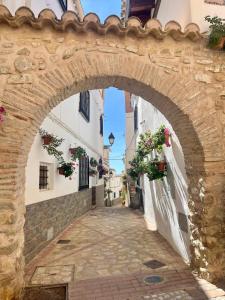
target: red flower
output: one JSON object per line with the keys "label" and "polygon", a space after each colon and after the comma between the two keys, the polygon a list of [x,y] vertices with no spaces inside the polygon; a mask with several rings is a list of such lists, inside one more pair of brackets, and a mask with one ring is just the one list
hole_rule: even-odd
{"label": "red flower", "polygon": [[0,109],[0,114],[5,114],[6,112],[4,108],[4,107],[1,106]]}

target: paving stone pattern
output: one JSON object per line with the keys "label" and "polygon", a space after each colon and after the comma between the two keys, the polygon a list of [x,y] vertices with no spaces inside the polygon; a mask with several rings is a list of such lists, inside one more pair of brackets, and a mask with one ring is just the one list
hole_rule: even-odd
{"label": "paving stone pattern", "polygon": [[[70,300],[126,300],[149,299],[180,299],[185,300],[194,299],[198,300],[209,299],[225,299],[225,292],[204,280],[198,278],[192,274],[188,267],[161,236],[156,232],[151,232],[146,229],[143,217],[140,213],[126,208],[118,207],[111,207],[92,210],[72,224],[33,261],[27,266],[26,275],[27,284],[31,282],[35,279],[34,273],[37,267],[41,265],[44,276],[39,278],[39,283],[45,284],[49,283],[48,273],[49,267],[57,266],[57,281],[54,281],[54,275],[51,279],[52,284],[61,283],[65,282],[65,275],[59,270],[63,271],[63,266],[75,265],[74,279],[68,277],[69,286]],[[157,275],[162,276],[164,281],[158,284],[144,284],[144,278],[149,275]],[[158,260],[166,265],[154,270],[143,264],[151,260]],[[57,244],[57,240],[71,240],[70,244]]]}

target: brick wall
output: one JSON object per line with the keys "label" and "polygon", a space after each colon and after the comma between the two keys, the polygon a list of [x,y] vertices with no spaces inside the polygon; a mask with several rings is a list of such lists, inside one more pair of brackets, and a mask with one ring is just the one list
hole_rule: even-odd
{"label": "brick wall", "polygon": [[[44,248],[47,244],[61,232],[74,220],[85,213],[91,208],[92,198],[92,189],[88,189],[82,191],[56,198],[33,204],[26,206],[26,219],[24,231],[25,233],[25,246],[24,253],[26,262],[28,262]],[[97,190],[97,200],[100,195],[102,189],[100,185]]]}

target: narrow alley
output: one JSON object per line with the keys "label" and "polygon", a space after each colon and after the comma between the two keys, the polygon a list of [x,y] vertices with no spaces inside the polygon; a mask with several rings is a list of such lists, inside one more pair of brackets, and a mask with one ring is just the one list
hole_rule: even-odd
{"label": "narrow alley", "polygon": [[[156,232],[147,231],[141,212],[117,206],[112,208],[101,208],[90,211],[72,224],[32,261],[26,268],[26,277],[27,285],[53,285],[69,283],[69,300],[75,300],[108,299],[112,300],[157,299],[180,299],[184,300],[195,299],[225,299],[225,292],[211,284],[192,275],[188,267],[161,236]],[[158,278],[153,278],[154,283],[146,283],[145,278],[152,275],[160,276],[159,283],[155,282]]]}

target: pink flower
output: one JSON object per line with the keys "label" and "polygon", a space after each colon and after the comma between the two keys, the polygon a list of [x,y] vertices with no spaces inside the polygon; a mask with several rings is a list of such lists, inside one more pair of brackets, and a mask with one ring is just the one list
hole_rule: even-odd
{"label": "pink flower", "polygon": [[170,130],[167,128],[164,129],[164,134],[166,135],[170,135]]}
{"label": "pink flower", "polygon": [[165,145],[168,147],[172,146],[171,145],[169,141],[170,134],[170,130],[167,128],[164,129],[165,139]]}
{"label": "pink flower", "polygon": [[5,111],[4,107],[1,106],[0,108],[0,112],[1,114],[5,114],[6,111]]}

